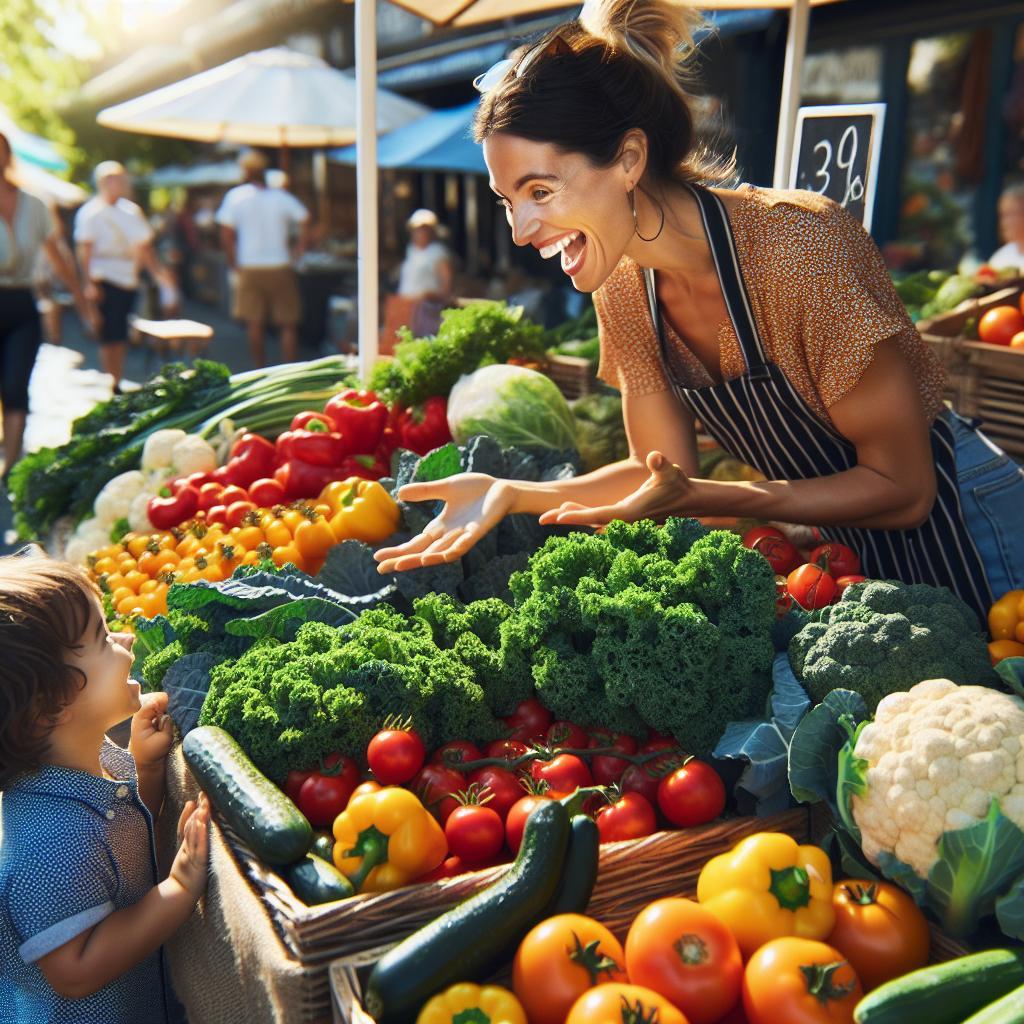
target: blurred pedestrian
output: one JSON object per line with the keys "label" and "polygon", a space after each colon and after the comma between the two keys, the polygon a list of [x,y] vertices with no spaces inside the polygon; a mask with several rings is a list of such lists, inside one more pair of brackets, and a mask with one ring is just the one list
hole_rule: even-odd
{"label": "blurred pedestrian", "polygon": [[409,326],[416,338],[436,334],[440,323],[440,312],[450,303],[452,291],[452,262],[448,249],[438,238],[439,221],[436,213],[428,209],[418,209],[410,217],[406,225],[410,233],[410,242],[400,272],[398,296],[415,301]]}
{"label": "blurred pedestrian", "polygon": [[117,161],[104,161],[97,166],[94,173],[97,195],[82,206],[75,217],[74,236],[87,298],[98,305],[100,321],[98,336],[102,369],[113,377],[114,392],[119,393],[124,367],[130,314],[134,311],[138,295],[140,268],[145,267],[159,284],[173,288],[175,284],[173,274],[158,261],[153,245],[154,232],[139,206],[128,198],[129,182],[125,168]]}
{"label": "blurred pedestrian", "polygon": [[0,398],[3,408],[4,481],[21,454],[28,407],[28,385],[42,336],[42,326],[32,286],[40,252],[44,253],[73,297],[83,319],[92,320],[96,314],[85,301],[72,256],[63,240],[59,224],[43,200],[17,186],[12,149],[7,137],[0,132]]}
{"label": "blurred pedestrian", "polygon": [[[298,328],[302,315],[301,301],[294,262],[298,261],[309,246],[309,213],[300,201],[284,188],[268,188],[267,183],[267,161],[260,152],[251,151],[242,155],[240,162],[246,181],[227,192],[217,214],[217,221],[221,228],[221,240],[234,281],[233,316],[246,322],[252,361],[258,367],[265,365],[265,333],[268,322],[280,330],[283,363],[295,361],[298,355]],[[294,252],[290,246],[292,230],[298,228],[298,240]]]}
{"label": "blurred pedestrian", "polygon": [[1024,274],[1024,181],[1010,186],[1003,191],[998,202],[999,232],[1005,244],[994,253],[988,263],[995,269],[1019,268]]}

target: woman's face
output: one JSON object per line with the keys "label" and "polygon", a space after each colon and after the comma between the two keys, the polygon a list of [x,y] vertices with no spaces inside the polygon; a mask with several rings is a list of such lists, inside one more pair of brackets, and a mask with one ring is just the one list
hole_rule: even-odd
{"label": "woman's face", "polygon": [[490,186],[505,207],[516,245],[534,245],[544,259],[557,258],[578,292],[592,292],[601,286],[618,263],[635,232],[628,195],[628,173],[620,161],[607,168],[596,168],[582,154],[561,152],[554,144],[537,142],[504,133],[495,133],[484,140],[483,153],[490,172]]}

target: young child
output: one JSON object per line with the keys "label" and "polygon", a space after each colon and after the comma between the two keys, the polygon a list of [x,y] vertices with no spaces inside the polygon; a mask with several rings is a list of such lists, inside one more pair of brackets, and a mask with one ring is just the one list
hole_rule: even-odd
{"label": "young child", "polygon": [[[165,759],[173,740],[165,693],[140,696],[139,684],[131,679],[133,634],[109,633],[97,588],[81,569],[37,555],[0,558],[0,904],[0,1024],[165,1024],[168,1014],[160,947],[189,916],[206,886],[209,811],[204,798],[185,807],[178,828],[183,841],[166,879],[158,880],[152,827],[164,797]],[[132,715],[129,749],[124,750],[106,738],[106,731]]]}

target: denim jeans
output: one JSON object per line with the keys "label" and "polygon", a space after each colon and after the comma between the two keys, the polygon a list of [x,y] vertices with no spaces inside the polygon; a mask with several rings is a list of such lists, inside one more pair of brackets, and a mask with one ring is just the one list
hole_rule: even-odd
{"label": "denim jeans", "polygon": [[951,424],[954,434],[958,482],[963,516],[984,564],[994,597],[998,598],[1009,590],[1024,587],[1024,470],[976,428],[972,421],[947,410],[944,415]]}

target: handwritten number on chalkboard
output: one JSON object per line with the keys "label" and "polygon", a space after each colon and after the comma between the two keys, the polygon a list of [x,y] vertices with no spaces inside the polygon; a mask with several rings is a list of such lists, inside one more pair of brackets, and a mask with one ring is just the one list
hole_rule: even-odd
{"label": "handwritten number on chalkboard", "polygon": [[[841,170],[846,172],[846,183],[843,198],[840,205],[845,208],[851,200],[858,201],[864,196],[864,185],[860,175],[854,176],[853,172],[858,148],[858,133],[856,127],[851,125],[844,132],[841,138],[836,156],[836,166]],[[833,155],[832,145],[828,140],[822,140],[815,145],[814,153],[823,152],[822,166],[816,171],[815,178],[824,179],[824,184],[817,190],[819,194],[826,194],[831,183],[831,175],[828,169],[831,163]]]}
{"label": "handwritten number on chalkboard", "polygon": [[816,173],[816,177],[825,179],[823,186],[817,190],[820,195],[826,193],[831,182],[831,176],[827,169],[831,161],[832,155],[832,146],[826,139],[816,144],[813,151],[816,153],[820,150],[824,150],[824,158],[821,166]]}

